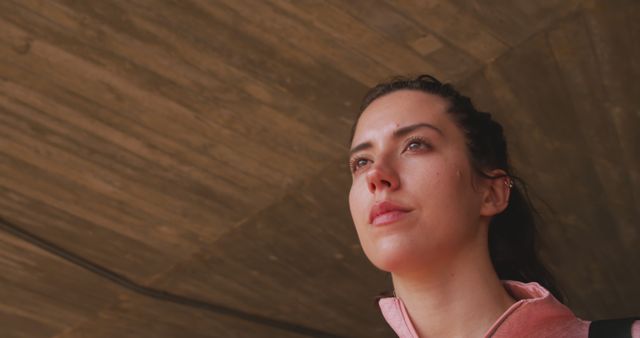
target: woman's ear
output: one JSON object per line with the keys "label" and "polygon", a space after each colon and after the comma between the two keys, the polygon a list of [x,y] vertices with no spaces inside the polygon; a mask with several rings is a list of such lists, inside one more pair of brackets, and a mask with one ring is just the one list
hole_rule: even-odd
{"label": "woman's ear", "polygon": [[[484,186],[482,202],[480,211],[480,215],[485,216],[493,216],[505,210],[508,205],[509,198],[513,180],[508,176],[492,179],[486,179],[486,185]],[[499,169],[495,169],[487,173],[490,176],[501,176],[506,175],[506,171]]]}

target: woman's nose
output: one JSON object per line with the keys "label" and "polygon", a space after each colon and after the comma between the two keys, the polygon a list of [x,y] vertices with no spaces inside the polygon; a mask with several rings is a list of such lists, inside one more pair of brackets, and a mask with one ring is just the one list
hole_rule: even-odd
{"label": "woman's nose", "polygon": [[374,165],[374,167],[369,170],[367,174],[367,179],[368,187],[371,193],[380,192],[380,190],[387,189],[394,190],[398,188],[399,184],[399,179],[396,172],[391,168],[387,166],[379,165]]}

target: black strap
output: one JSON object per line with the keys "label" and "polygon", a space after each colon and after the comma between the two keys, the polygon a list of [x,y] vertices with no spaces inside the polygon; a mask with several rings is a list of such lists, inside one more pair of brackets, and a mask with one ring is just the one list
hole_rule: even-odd
{"label": "black strap", "polygon": [[635,320],[640,320],[640,318],[632,317],[628,318],[624,318],[601,320],[592,321],[589,327],[589,331],[588,338],[632,338],[631,333],[631,328]]}

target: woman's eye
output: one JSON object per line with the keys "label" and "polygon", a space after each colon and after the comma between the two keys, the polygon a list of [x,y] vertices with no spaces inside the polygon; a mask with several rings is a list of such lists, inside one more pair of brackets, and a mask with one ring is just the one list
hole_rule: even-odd
{"label": "woman's eye", "polygon": [[417,150],[421,148],[423,144],[419,142],[415,141],[413,142],[411,142],[407,147],[407,149],[412,150]]}
{"label": "woman's eye", "polygon": [[368,164],[369,160],[362,158],[358,158],[351,161],[351,171],[354,172],[361,168],[362,167]]}
{"label": "woman's eye", "polygon": [[417,139],[411,141],[406,145],[405,150],[414,151],[420,150],[424,148],[428,148],[429,146],[429,144],[422,140]]}
{"label": "woman's eye", "polygon": [[368,162],[368,160],[366,159],[358,159],[355,164],[356,168],[359,168],[365,166]]}

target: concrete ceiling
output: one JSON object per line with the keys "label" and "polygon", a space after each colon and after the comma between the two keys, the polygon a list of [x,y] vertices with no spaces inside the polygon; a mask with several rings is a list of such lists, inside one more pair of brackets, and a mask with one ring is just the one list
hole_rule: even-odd
{"label": "concrete ceiling", "polygon": [[638,227],[640,192],[640,43],[640,2],[628,0],[512,1],[501,0],[301,1],[272,0],[184,1],[15,1],[0,1],[0,230],[0,336],[5,337],[292,337],[315,336],[388,337],[392,335],[374,305],[374,296],[389,287],[388,276],[372,267],[362,252],[348,213],[346,194],[350,181],[346,166],[348,135],[360,99],[368,87],[394,74],[430,73],[455,84],[505,125],[514,164],[539,201],[545,200],[542,253],[568,296],[568,305],[582,318],[592,319],[631,315],[640,313],[640,231]]}

